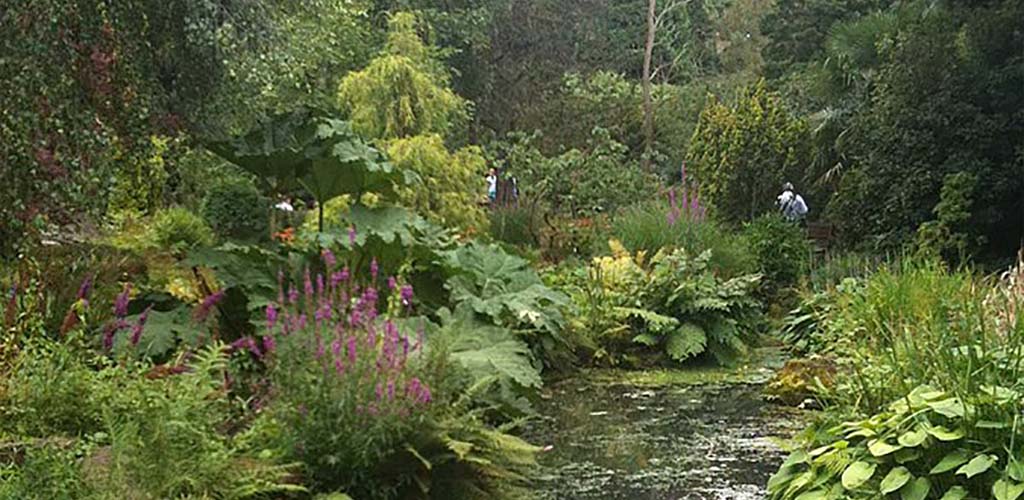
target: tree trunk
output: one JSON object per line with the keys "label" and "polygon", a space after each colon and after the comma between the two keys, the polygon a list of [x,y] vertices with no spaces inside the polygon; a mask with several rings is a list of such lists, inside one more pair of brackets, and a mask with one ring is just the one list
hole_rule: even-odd
{"label": "tree trunk", "polygon": [[643,167],[649,171],[651,167],[651,157],[653,152],[654,138],[654,112],[651,93],[651,67],[655,37],[656,21],[656,0],[648,0],[647,21],[647,30],[644,55],[642,80],[643,90],[643,108],[644,116],[643,120],[644,146],[644,152],[642,162]]}

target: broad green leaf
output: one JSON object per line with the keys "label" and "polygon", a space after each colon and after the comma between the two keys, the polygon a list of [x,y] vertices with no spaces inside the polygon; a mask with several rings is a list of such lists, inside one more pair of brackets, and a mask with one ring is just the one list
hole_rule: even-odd
{"label": "broad green leaf", "polygon": [[898,438],[898,442],[901,446],[908,447],[915,447],[921,445],[927,438],[928,434],[926,430],[921,428],[915,430],[906,432]]}
{"label": "broad green leaf", "polygon": [[1007,472],[1008,476],[1016,481],[1024,481],[1024,464],[1015,459],[1012,459],[1007,467]]}
{"label": "broad green leaf", "polygon": [[844,488],[848,490],[852,490],[862,485],[874,475],[877,465],[862,461],[857,461],[846,468],[841,477],[841,482]]}
{"label": "broad green leaf", "polygon": [[900,490],[901,500],[924,500],[930,491],[931,487],[930,481],[924,477],[920,477],[905,484]]}
{"label": "broad green leaf", "polygon": [[821,489],[816,489],[802,494],[797,497],[796,496],[796,500],[823,500],[827,499],[828,491]]}
{"label": "broad green leaf", "polygon": [[904,486],[909,481],[914,477],[912,475],[907,468],[902,466],[891,469],[887,475],[882,480],[880,484],[880,490],[884,495],[898,490]]}
{"label": "broad green leaf", "polygon": [[965,463],[970,459],[970,455],[965,451],[960,448],[949,453],[937,464],[930,470],[930,474],[935,475],[945,473],[958,467]]}
{"label": "broad green leaf", "polygon": [[1016,483],[1002,479],[1000,479],[993,484],[992,492],[996,500],[1015,500],[1023,494],[1024,494],[1024,484]]}
{"label": "broad green leaf", "polygon": [[948,418],[960,418],[964,416],[965,412],[964,404],[960,400],[959,398],[953,397],[937,401],[932,401],[927,403],[932,410]]}
{"label": "broad green leaf", "polygon": [[922,455],[919,449],[911,448],[906,448],[900,450],[893,455],[897,463],[901,464],[905,464],[919,459]]}
{"label": "broad green leaf", "polygon": [[927,428],[927,433],[941,441],[955,441],[963,438],[963,433],[959,430],[952,431],[942,426],[936,426]]}
{"label": "broad green leaf", "polygon": [[976,476],[985,472],[991,468],[995,463],[997,459],[994,455],[984,454],[976,456],[969,462],[958,469],[956,473],[958,475],[963,475],[969,478]]}
{"label": "broad green leaf", "polygon": [[895,452],[901,449],[902,446],[892,445],[883,440],[879,439],[870,442],[868,447],[869,451],[873,456],[878,457],[884,456]]}
{"label": "broad green leaf", "polygon": [[942,496],[940,500],[963,500],[967,495],[967,491],[963,487],[959,486],[953,486]]}

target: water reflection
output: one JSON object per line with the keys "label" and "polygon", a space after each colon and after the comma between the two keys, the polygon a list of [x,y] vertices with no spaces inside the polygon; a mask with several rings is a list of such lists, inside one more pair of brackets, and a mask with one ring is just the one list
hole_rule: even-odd
{"label": "water reflection", "polygon": [[618,499],[641,500],[703,499],[756,499],[764,497],[764,484],[784,457],[775,439],[791,435],[797,428],[800,420],[794,411],[766,403],[760,398],[760,385],[719,383],[689,386],[639,387],[629,384],[601,383],[585,379],[574,379],[549,387],[550,397],[540,403],[539,410],[544,417],[529,428],[528,436],[534,443],[554,446],[542,459],[545,473],[537,485],[544,499]]}

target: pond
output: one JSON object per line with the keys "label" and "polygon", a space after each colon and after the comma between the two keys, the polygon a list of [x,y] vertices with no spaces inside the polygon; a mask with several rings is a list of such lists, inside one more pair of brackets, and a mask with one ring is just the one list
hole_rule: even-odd
{"label": "pond", "polygon": [[692,499],[764,499],[765,483],[785,457],[778,440],[792,436],[807,419],[803,412],[764,401],[760,390],[778,363],[778,358],[765,360],[763,356],[755,365],[733,370],[690,370],[647,372],[595,371],[573,379],[549,384],[538,407],[542,417],[527,430],[532,442],[553,447],[540,458],[544,470],[536,486],[542,499],[604,499],[657,500]]}

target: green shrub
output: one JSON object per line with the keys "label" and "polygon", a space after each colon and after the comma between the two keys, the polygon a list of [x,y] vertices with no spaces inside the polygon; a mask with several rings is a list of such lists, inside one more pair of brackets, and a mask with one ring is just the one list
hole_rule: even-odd
{"label": "green shrub", "polygon": [[569,321],[575,329],[582,329],[598,348],[596,355],[614,362],[630,353],[655,348],[673,361],[684,361],[703,355],[712,355],[719,363],[729,363],[745,349],[752,337],[760,306],[752,294],[759,281],[758,275],[744,275],[726,279],[717,276],[710,268],[711,253],[707,251],[696,257],[681,249],[659,253],[648,260],[642,251],[632,256],[613,240],[614,256],[596,258],[586,275],[571,280],[576,316]]}
{"label": "green shrub", "polygon": [[250,240],[267,236],[270,200],[262,195],[253,183],[240,179],[217,183],[209,189],[202,203],[202,215],[210,226],[221,236]]}
{"label": "green shrub", "polygon": [[744,226],[743,232],[756,263],[758,272],[763,275],[762,288],[768,297],[777,298],[783,290],[793,287],[808,268],[811,254],[811,247],[804,231],[799,225],[786,221],[776,213],[759,217]]}
{"label": "green shrub", "polygon": [[204,219],[193,212],[183,208],[172,208],[158,212],[152,219],[149,231],[150,242],[158,248],[175,253],[180,253],[198,247],[212,244],[214,240],[213,232]]}
{"label": "green shrub", "polygon": [[756,263],[742,238],[712,220],[682,218],[672,223],[669,218],[670,208],[667,201],[659,200],[632,206],[617,214],[611,222],[608,238],[618,239],[630,252],[643,251],[652,257],[658,250],[678,248],[685,249],[693,255],[698,255],[707,250],[711,251],[710,267],[726,276],[736,276],[752,272],[756,269]]}

